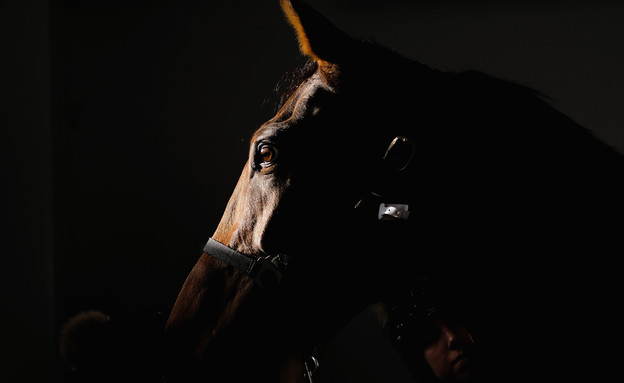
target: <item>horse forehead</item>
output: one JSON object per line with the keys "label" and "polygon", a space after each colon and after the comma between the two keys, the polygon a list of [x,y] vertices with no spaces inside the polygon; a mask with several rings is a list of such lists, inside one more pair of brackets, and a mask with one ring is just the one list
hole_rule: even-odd
{"label": "horse forehead", "polygon": [[312,106],[310,101],[320,92],[326,92],[335,93],[334,89],[325,79],[321,74],[317,72],[309,78],[303,81],[292,95],[288,99],[274,117],[261,126],[255,133],[253,138],[254,142],[276,134],[281,130],[286,129],[305,117],[307,113],[311,111]]}

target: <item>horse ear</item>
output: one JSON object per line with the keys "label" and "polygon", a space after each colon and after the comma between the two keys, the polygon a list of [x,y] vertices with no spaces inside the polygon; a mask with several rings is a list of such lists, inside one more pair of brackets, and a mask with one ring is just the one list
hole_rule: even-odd
{"label": "horse ear", "polygon": [[338,63],[352,41],[348,35],[340,30],[324,17],[308,5],[298,0],[280,0],[282,9],[291,25],[296,33],[300,49],[302,53],[317,61],[331,63]]}

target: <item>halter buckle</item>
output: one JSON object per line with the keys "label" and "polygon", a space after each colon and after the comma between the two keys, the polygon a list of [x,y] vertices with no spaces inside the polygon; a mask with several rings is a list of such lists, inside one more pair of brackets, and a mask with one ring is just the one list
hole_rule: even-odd
{"label": "halter buckle", "polygon": [[406,220],[409,216],[410,213],[408,204],[388,204],[382,203],[379,205],[378,220]]}
{"label": "halter buckle", "polygon": [[280,265],[286,267],[286,262],[282,259],[283,257],[278,255],[272,259],[264,258],[258,259],[252,273],[255,283],[260,287],[264,289],[272,288],[276,286],[281,282],[283,275]]}

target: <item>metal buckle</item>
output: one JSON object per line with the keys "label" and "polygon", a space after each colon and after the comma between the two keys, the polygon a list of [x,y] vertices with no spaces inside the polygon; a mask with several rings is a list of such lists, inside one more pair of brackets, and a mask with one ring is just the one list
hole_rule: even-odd
{"label": "metal buckle", "polygon": [[256,264],[254,272],[254,279],[257,285],[263,289],[272,288],[276,286],[281,282],[283,275],[280,269],[271,261],[267,259],[259,259]]}
{"label": "metal buckle", "polygon": [[409,216],[410,213],[408,204],[388,204],[382,203],[379,205],[378,220],[406,220]]}

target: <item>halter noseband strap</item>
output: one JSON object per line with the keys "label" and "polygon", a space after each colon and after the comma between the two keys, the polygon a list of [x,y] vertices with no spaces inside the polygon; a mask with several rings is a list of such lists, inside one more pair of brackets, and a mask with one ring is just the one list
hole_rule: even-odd
{"label": "halter noseband strap", "polygon": [[207,254],[224,262],[229,265],[234,267],[252,277],[257,285],[262,288],[268,288],[276,286],[281,280],[288,265],[288,256],[281,254],[276,256],[263,258],[255,258],[237,251],[211,238],[210,237],[203,250]]}

